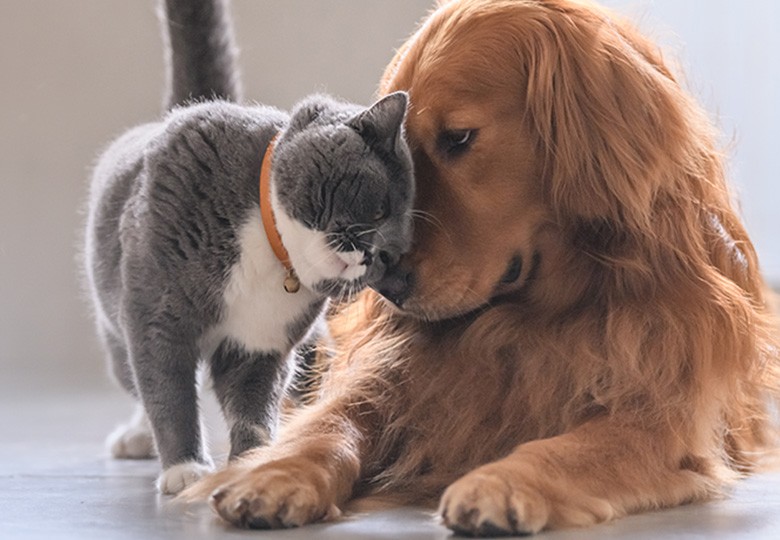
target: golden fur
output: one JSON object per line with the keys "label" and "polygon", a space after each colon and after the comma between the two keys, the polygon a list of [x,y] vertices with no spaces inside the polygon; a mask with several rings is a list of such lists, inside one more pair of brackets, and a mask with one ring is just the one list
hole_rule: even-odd
{"label": "golden fur", "polygon": [[[415,288],[401,311],[369,291],[332,319],[335,353],[316,402],[295,414],[276,444],[253,452],[200,484],[189,496],[214,492],[211,504],[224,519],[241,526],[292,526],[334,516],[352,498],[380,493],[400,503],[439,503],[439,513],[448,528],[472,534],[534,532],[551,527],[586,525],[638,511],[713,497],[732,479],[751,470],[774,441],[768,401],[778,390],[778,338],[753,247],[730,198],[712,125],[667,69],[657,48],[627,23],[593,4],[571,0],[458,0],[443,3],[400,49],[383,77],[381,93],[406,89],[412,98],[406,133],[414,152],[419,194],[415,247],[404,263],[415,272]],[[437,143],[445,130],[478,129],[470,150],[455,158],[443,154]],[[509,259],[518,254],[523,262],[518,281],[502,283]]]}

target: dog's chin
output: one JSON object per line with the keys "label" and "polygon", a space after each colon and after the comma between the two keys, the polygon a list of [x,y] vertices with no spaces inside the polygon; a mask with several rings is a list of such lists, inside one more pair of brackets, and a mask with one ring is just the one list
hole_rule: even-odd
{"label": "dog's chin", "polygon": [[473,319],[496,305],[510,303],[524,303],[528,298],[529,291],[537,277],[541,258],[537,252],[531,259],[531,264],[527,271],[522,273],[518,271],[511,283],[507,283],[505,274],[493,287],[489,294],[477,297],[474,293],[461,295],[462,301],[455,303],[451,302],[451,298],[458,298],[458,293],[454,290],[445,298],[432,298],[421,295],[413,295],[400,306],[379,293],[387,309],[396,314],[427,322],[440,322]]}
{"label": "dog's chin", "polygon": [[478,303],[472,303],[465,305],[447,306],[434,303],[421,302],[412,298],[400,306],[385,297],[380,295],[384,305],[389,311],[398,316],[406,317],[424,322],[431,323],[471,319],[488,309],[492,303],[492,298],[485,299],[485,301]]}

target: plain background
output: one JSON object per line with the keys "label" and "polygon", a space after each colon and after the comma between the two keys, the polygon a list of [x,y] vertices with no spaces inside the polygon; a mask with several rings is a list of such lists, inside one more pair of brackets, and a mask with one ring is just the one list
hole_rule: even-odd
{"label": "plain background", "polygon": [[[110,139],[134,124],[153,119],[159,114],[163,81],[162,49],[153,0],[0,0],[0,305],[0,391],[4,395],[63,389],[88,389],[107,385],[103,361],[80,285],[77,259],[88,173],[95,156]],[[777,160],[780,122],[780,63],[773,55],[780,44],[780,3],[770,0],[611,0],[607,3],[634,17],[649,33],[670,47],[688,74],[688,85],[718,119],[733,154],[732,171],[742,201],[745,218],[759,248],[766,273],[774,283],[780,283],[780,214],[775,209],[779,197]],[[234,0],[234,9],[246,98],[285,108],[312,91],[327,91],[353,101],[370,103],[385,64],[428,9],[433,0]]]}

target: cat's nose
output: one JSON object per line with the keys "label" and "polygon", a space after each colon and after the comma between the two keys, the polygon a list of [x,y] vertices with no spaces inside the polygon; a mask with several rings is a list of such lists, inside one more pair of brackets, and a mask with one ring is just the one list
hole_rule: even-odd
{"label": "cat's nose", "polygon": [[[383,277],[371,286],[380,294],[397,306],[401,307],[411,294],[414,284],[414,275],[412,271],[404,268],[396,262],[394,265],[387,267]],[[380,255],[380,260],[382,257],[383,251]]]}

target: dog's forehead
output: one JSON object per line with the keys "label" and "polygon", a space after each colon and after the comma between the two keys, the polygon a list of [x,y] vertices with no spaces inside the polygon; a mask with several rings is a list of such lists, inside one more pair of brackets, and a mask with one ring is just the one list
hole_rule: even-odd
{"label": "dog's forehead", "polygon": [[[513,48],[514,36],[509,36],[504,24],[495,25],[489,16],[476,16],[473,12],[453,13],[454,9],[449,6],[443,6],[408,40],[399,51],[390,70],[386,73],[383,88],[384,93],[399,90],[409,91],[413,103],[418,103],[419,109],[442,108],[441,103],[454,114],[459,103],[484,104],[488,101],[511,92],[516,92],[523,83],[521,59]],[[475,107],[462,107],[469,110]]]}
{"label": "dog's forehead", "polygon": [[455,95],[448,99],[446,97],[433,102],[422,99],[418,103],[413,102],[408,119],[408,125],[438,131],[443,130],[460,130],[480,128],[490,121],[491,115],[488,109],[480,106],[479,102],[461,100]]}

